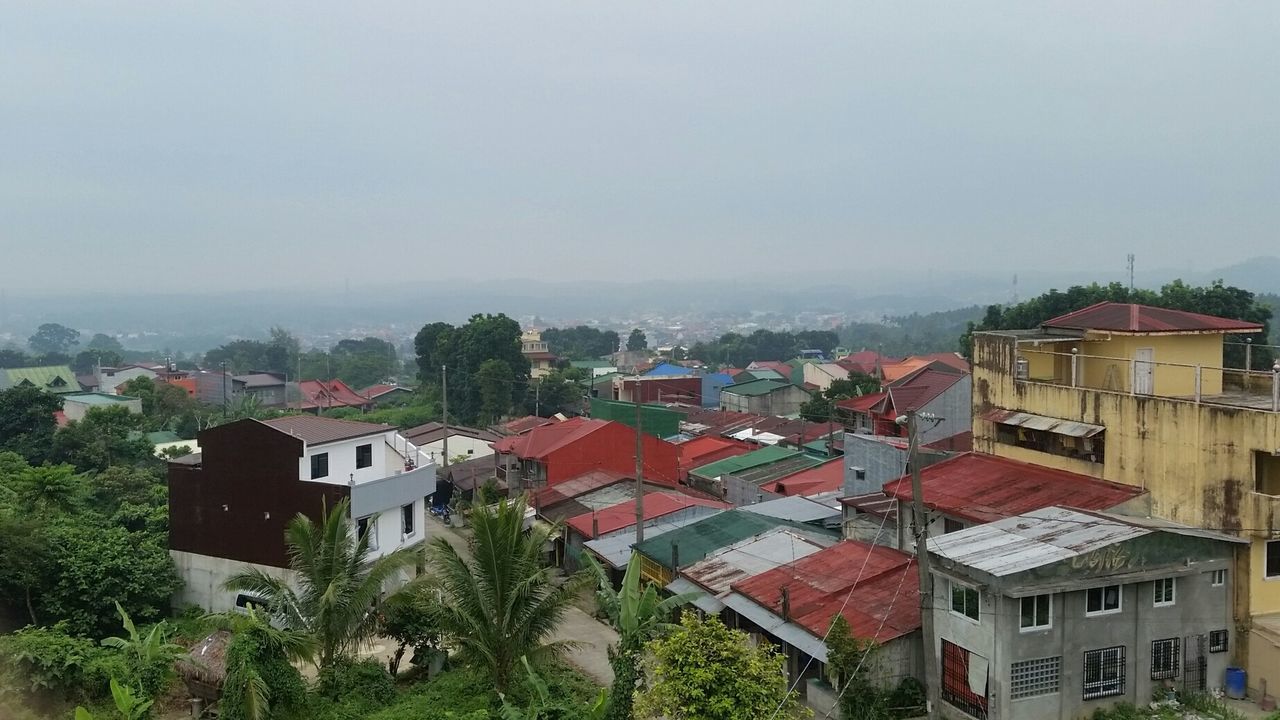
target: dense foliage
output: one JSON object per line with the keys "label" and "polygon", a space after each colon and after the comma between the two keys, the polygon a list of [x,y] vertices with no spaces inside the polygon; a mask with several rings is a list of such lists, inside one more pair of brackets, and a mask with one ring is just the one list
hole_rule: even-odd
{"label": "dense foliage", "polygon": [[809,400],[801,405],[800,414],[804,419],[814,422],[840,421],[844,419],[837,411],[836,403],[843,400],[880,391],[880,381],[873,377],[862,373],[852,372],[847,378],[833,381],[829,387],[820,393],[814,393]]}
{"label": "dense foliage", "polygon": [[645,333],[638,328],[632,329],[627,339],[625,349],[628,351],[637,351],[647,349],[648,343]]}
{"label": "dense foliage", "polygon": [[752,645],[746,633],[728,628],[717,618],[699,619],[695,614],[686,612],[678,630],[649,644],[650,655],[645,662],[647,688],[636,695],[635,718],[664,718],[668,720],[756,720],[773,717],[784,718],[806,717],[812,713],[800,705],[795,694],[789,691],[783,657],[770,647]]}
{"label": "dense foliage", "polygon": [[54,435],[57,428],[54,413],[62,409],[61,398],[27,385],[20,385],[0,391],[0,452],[7,451],[15,452],[33,463],[38,463],[50,458]]}
{"label": "dense foliage", "polygon": [[752,361],[784,361],[797,357],[801,350],[818,349],[829,356],[839,343],[836,332],[809,330],[797,332],[775,331],[760,329],[748,335],[730,332],[713,341],[695,343],[688,351],[688,357],[714,365],[734,367],[744,367]]}
{"label": "dense foliage", "polygon": [[232,373],[271,372],[283,374],[292,379],[299,377],[311,379],[339,379],[358,389],[376,383],[397,378],[402,374],[403,365],[393,344],[379,338],[343,339],[326,351],[322,349],[302,350],[300,342],[284,328],[271,328],[268,340],[235,340],[208,351],[204,357],[204,366],[210,368],[221,368],[224,363],[227,370]]}
{"label": "dense foliage", "polygon": [[612,330],[604,331],[584,325],[569,328],[550,328],[542,332],[542,340],[548,344],[549,351],[562,358],[575,359],[592,359],[618,352],[620,341],[619,333]]}
{"label": "dense foliage", "polygon": [[448,366],[448,398],[450,416],[465,424],[478,422],[487,417],[504,414],[518,402],[523,401],[529,386],[530,364],[521,351],[521,329],[518,322],[504,315],[476,314],[464,325],[458,327],[442,322],[427,324],[416,334],[415,341],[419,377],[423,385],[439,387],[441,383],[441,367]]}

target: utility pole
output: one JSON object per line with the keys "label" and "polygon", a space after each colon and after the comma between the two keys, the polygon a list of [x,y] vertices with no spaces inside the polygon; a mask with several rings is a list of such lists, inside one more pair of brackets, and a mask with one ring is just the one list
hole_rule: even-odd
{"label": "utility pole", "polygon": [[442,364],[441,368],[442,400],[443,438],[442,451],[443,459],[442,466],[447,468],[449,464],[448,441],[449,434],[448,427],[447,375],[447,366]]}
{"label": "utility pole", "polygon": [[227,417],[227,385],[226,362],[225,360],[220,363],[222,374],[222,414],[224,423]]}
{"label": "utility pole", "polygon": [[939,662],[938,651],[934,648],[935,637],[933,623],[934,599],[933,584],[927,547],[928,523],[923,495],[919,451],[918,415],[915,410],[908,410],[906,414],[909,437],[909,458],[912,488],[913,533],[916,540],[916,555],[919,578],[922,630],[925,652],[925,683],[929,716],[933,718],[938,706],[939,692]]}
{"label": "utility pole", "polygon": [[634,385],[635,420],[636,486],[635,508],[636,522],[636,544],[642,543],[644,539],[644,513],[643,504],[644,494],[643,471],[643,445],[642,422],[642,408],[640,394],[641,383],[637,380]]}
{"label": "utility pole", "polygon": [[1129,288],[1130,292],[1133,292],[1135,285],[1134,278],[1135,256],[1132,252],[1127,255],[1127,264],[1129,283]]}

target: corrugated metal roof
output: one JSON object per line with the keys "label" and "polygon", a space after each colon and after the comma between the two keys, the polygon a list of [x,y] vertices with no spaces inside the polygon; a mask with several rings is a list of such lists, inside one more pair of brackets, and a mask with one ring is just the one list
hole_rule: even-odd
{"label": "corrugated metal roof", "polygon": [[1111,302],[1101,302],[1082,309],[1053,318],[1043,323],[1041,327],[1133,333],[1223,332],[1228,333],[1261,331],[1263,326],[1256,323],[1152,306]]}
{"label": "corrugated metal roof", "polygon": [[808,556],[835,543],[835,538],[819,540],[787,528],[776,528],[760,535],[743,540],[711,553],[702,560],[680,571],[680,575],[697,584],[698,588],[715,596],[720,596],[728,592],[733,583],[764,572]]}
{"label": "corrugated metal roof", "polygon": [[827,461],[823,458],[818,458],[802,452],[774,463],[747,469],[733,473],[733,477],[758,485],[766,483],[779,478],[791,475],[801,470],[812,467]]}
{"label": "corrugated metal roof", "polygon": [[996,423],[1010,425],[1075,437],[1093,437],[1105,431],[1105,426],[1095,425],[1028,413],[1001,409],[996,409],[982,415],[982,419]]}
{"label": "corrugated metal roof", "polygon": [[761,488],[781,495],[809,495],[841,489],[843,485],[844,475],[843,457],[837,457],[814,466],[771,481]]}
{"label": "corrugated metal roof", "polygon": [[[1140,488],[1105,481],[1069,472],[979,453],[966,453],[931,465],[920,471],[925,505],[953,517],[980,523],[990,522],[1055,505],[1063,505],[1089,510],[1108,510],[1144,493]],[[908,502],[913,496],[910,483],[895,479],[882,486],[884,493]]]}
{"label": "corrugated metal roof", "polygon": [[738,472],[748,469],[778,462],[796,456],[801,455],[800,451],[776,446],[768,446],[752,452],[718,461],[694,468],[691,472],[702,477],[713,478]]}
{"label": "corrugated metal roof", "polygon": [[82,389],[75,375],[67,365],[58,366],[41,366],[1,369],[0,374],[7,378],[7,384],[3,387],[16,387],[25,381],[39,389],[56,394],[69,393],[78,393]]}
{"label": "corrugated metal roof", "polygon": [[[625,533],[585,542],[585,547],[592,551],[607,565],[616,569],[623,569],[629,561],[633,552],[634,536]],[[645,524],[645,532],[646,542],[669,532],[706,519],[705,517],[682,517],[674,520],[668,515]]]}
{"label": "corrugated metal roof", "polygon": [[834,533],[815,527],[739,510],[729,510],[654,538],[647,538],[635,549],[666,568],[672,568],[672,547],[676,545],[680,567],[684,567],[697,562],[716,550],[775,528],[786,526],[817,537],[835,537]]}
{"label": "corrugated metal roof", "polygon": [[929,552],[959,564],[999,577],[1006,576],[1069,559],[1117,543],[1153,533],[1153,529],[1060,507],[1048,507],[1001,520],[928,539]]}
{"label": "corrugated metal roof", "polygon": [[[917,630],[920,626],[920,603],[918,585],[915,579],[913,556],[887,547],[846,540],[801,559],[734,584],[732,590],[776,616],[781,616],[782,589],[786,587],[792,620],[815,638],[823,638],[837,612],[848,620],[855,636],[885,642]],[[737,608],[730,600],[731,596],[725,599],[726,605]]]}
{"label": "corrugated metal roof", "polygon": [[790,383],[775,379],[758,379],[752,381],[725,386],[720,392],[741,396],[761,396],[790,387]]}
{"label": "corrugated metal roof", "polygon": [[[623,501],[591,512],[574,516],[566,523],[575,530],[588,538],[594,538],[597,533],[604,534],[629,527],[634,527],[636,507],[634,496]],[[676,492],[653,492],[644,494],[644,518],[648,520],[697,506],[720,509],[727,509],[733,506],[727,503],[695,497]]]}
{"label": "corrugated metal roof", "polygon": [[741,507],[743,511],[756,513],[791,521],[805,523],[817,522],[841,516],[841,509],[833,508],[805,497],[797,495],[788,497],[779,498]]}
{"label": "corrugated metal roof", "polygon": [[543,459],[551,452],[580,440],[608,425],[608,421],[577,417],[562,422],[538,425],[519,435],[508,436],[492,444],[497,453],[509,453],[523,459]]}
{"label": "corrugated metal roof", "polygon": [[265,424],[282,432],[299,438],[309,445],[314,445],[356,438],[395,430],[394,426],[352,421],[304,414],[261,421]]}

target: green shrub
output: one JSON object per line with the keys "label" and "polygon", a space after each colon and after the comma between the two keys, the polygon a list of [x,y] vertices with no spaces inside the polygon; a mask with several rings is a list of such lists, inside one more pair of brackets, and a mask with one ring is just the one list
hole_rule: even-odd
{"label": "green shrub", "polygon": [[384,666],[370,658],[358,661],[342,658],[320,672],[317,687],[322,694],[345,704],[375,710],[390,704],[396,699],[397,694],[394,682]]}
{"label": "green shrub", "polygon": [[75,702],[107,697],[111,672],[127,673],[127,664],[122,654],[117,651],[102,647],[92,640],[68,634],[64,623],[48,628],[28,627],[0,637],[0,687],[8,688],[8,692]]}
{"label": "green shrub", "polygon": [[368,720],[403,720],[408,717],[417,720],[482,720],[488,718],[491,710],[496,707],[496,696],[492,683],[483,674],[467,669],[457,669],[444,672],[426,682],[414,686],[394,704],[380,711],[367,716]]}

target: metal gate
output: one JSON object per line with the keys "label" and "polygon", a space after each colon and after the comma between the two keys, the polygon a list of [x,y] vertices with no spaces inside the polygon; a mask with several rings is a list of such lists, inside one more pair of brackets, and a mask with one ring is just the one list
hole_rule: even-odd
{"label": "metal gate", "polygon": [[1207,639],[1204,634],[1185,637],[1183,644],[1183,674],[1182,683],[1184,692],[1205,692],[1207,688],[1207,664],[1206,653]]}

